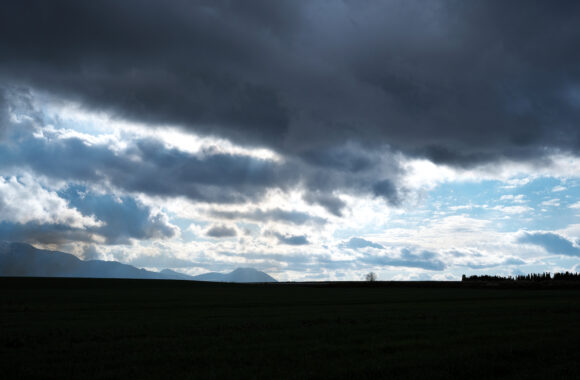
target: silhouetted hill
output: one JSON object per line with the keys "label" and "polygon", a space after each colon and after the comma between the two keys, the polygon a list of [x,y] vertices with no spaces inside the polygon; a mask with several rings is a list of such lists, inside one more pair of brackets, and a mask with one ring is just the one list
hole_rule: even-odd
{"label": "silhouetted hill", "polygon": [[251,268],[239,268],[228,274],[214,273],[209,273],[196,276],[191,276],[168,269],[157,272],[150,271],[114,261],[90,260],[84,261],[71,254],[56,251],[40,250],[28,244],[18,243],[0,242],[0,276],[23,277],[63,277],[153,279],[191,280],[221,282],[277,282],[271,276]]}
{"label": "silhouetted hill", "polygon": [[195,280],[194,277],[186,274],[174,271],[170,269],[164,269],[159,272],[159,273],[165,277],[168,278],[178,280]]}
{"label": "silhouetted hill", "polygon": [[227,274],[212,272],[192,277],[195,280],[200,281],[223,282],[253,283],[268,282],[278,282],[274,278],[265,273],[252,268],[238,268]]}
{"label": "silhouetted hill", "polygon": [[90,260],[84,261],[71,254],[56,251],[40,250],[30,245],[22,243],[1,243],[0,248],[0,276],[11,276],[20,277],[24,276],[37,277],[80,277],[103,278],[124,278],[147,279],[167,279],[167,277],[159,273],[136,268],[132,266],[113,261]]}

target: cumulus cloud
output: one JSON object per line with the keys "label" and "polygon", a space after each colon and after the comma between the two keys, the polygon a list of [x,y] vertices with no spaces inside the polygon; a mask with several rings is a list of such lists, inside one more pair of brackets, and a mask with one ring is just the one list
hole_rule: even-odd
{"label": "cumulus cloud", "polygon": [[526,262],[516,257],[510,257],[498,262],[469,262],[462,265],[472,269],[482,269],[493,268],[501,266],[517,266],[521,265],[526,264]]}
{"label": "cumulus cloud", "polygon": [[518,238],[518,243],[530,244],[539,246],[545,249],[548,253],[560,255],[573,256],[580,256],[580,248],[576,246],[573,242],[558,234],[549,232],[526,232]]}
{"label": "cumulus cloud", "polygon": [[377,243],[367,240],[361,238],[353,237],[347,242],[341,245],[341,246],[352,249],[357,249],[369,247],[379,249],[385,248],[381,245]]}
{"label": "cumulus cloud", "polygon": [[327,223],[326,219],[314,216],[304,212],[288,210],[277,208],[263,210],[259,208],[247,211],[234,211],[210,210],[207,214],[213,217],[222,219],[233,220],[243,219],[251,221],[262,222],[268,222],[270,221],[301,225],[309,223],[317,224],[321,225]]}
{"label": "cumulus cloud", "polygon": [[525,203],[525,196],[522,194],[515,195],[508,194],[510,195],[504,195],[500,197],[500,201],[510,201],[513,203]]}
{"label": "cumulus cloud", "polygon": [[522,214],[533,210],[532,208],[525,206],[496,206],[491,209],[495,210],[508,214]]}
{"label": "cumulus cloud", "polygon": [[144,268],[157,268],[161,269],[166,268],[188,268],[197,267],[200,265],[192,261],[179,258],[174,256],[170,254],[159,254],[155,255],[140,255],[128,261],[127,263],[134,266]]}
{"label": "cumulus cloud", "polygon": [[549,200],[541,202],[541,205],[545,206],[556,207],[560,206],[560,199],[556,198],[554,198]]}
{"label": "cumulus cloud", "polygon": [[102,236],[107,244],[125,244],[130,243],[130,239],[163,239],[176,236],[179,232],[178,227],[170,223],[166,214],[160,211],[153,210],[148,206],[142,204],[134,198],[129,196],[115,196],[111,194],[99,194],[89,191],[86,187],[71,185],[59,193],[73,205],[83,212],[93,214],[106,223],[102,226],[92,229],[92,232]]}
{"label": "cumulus cloud", "polygon": [[[130,244],[132,239],[163,239],[173,237],[179,233],[179,229],[169,222],[167,215],[159,211],[155,211],[129,196],[114,196],[110,194],[97,194],[81,186],[71,185],[56,192],[51,192],[33,183],[21,183],[14,179],[8,181],[0,179],[0,238],[12,241],[25,241],[60,245],[70,242],[79,242],[109,244]],[[20,204],[16,203],[20,199]]]}
{"label": "cumulus cloud", "polygon": [[308,240],[306,235],[296,235],[284,234],[274,231],[266,231],[265,236],[272,236],[277,239],[279,244],[295,246],[305,245],[309,245],[310,243]]}
{"label": "cumulus cloud", "polygon": [[76,229],[84,229],[88,227],[103,227],[106,223],[99,220],[93,214],[83,215],[78,209],[69,206],[68,202],[59,196],[56,192],[47,190],[37,183],[30,176],[25,176],[20,178],[15,177],[5,178],[0,176],[0,222],[16,223],[21,224],[42,224],[67,225]]}
{"label": "cumulus cloud", "polygon": [[305,235],[283,236],[279,235],[281,236],[277,236],[278,240],[281,244],[292,245],[306,245],[310,244],[310,243]]}
{"label": "cumulus cloud", "polygon": [[219,238],[226,238],[233,237],[237,236],[237,230],[233,227],[229,227],[225,225],[213,225],[206,231],[206,235],[210,237]]}
{"label": "cumulus cloud", "polygon": [[446,264],[438,258],[436,253],[428,251],[421,251],[417,253],[405,248],[401,250],[400,255],[396,256],[386,255],[367,255],[361,260],[369,265],[417,268],[428,270],[440,271],[446,269]]}

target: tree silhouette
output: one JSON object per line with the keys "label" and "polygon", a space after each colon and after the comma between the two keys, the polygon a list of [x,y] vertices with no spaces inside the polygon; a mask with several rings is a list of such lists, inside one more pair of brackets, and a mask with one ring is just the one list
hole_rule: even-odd
{"label": "tree silhouette", "polygon": [[523,275],[517,275],[515,278],[511,276],[504,277],[500,276],[490,275],[474,275],[470,276],[462,275],[462,282],[471,281],[506,281],[529,282],[563,281],[580,281],[580,273],[572,273],[568,272],[562,273],[556,273],[552,276],[548,271],[544,273],[534,273]]}
{"label": "tree silhouette", "polygon": [[369,272],[369,273],[365,275],[365,280],[369,282],[373,282],[377,280],[377,275],[373,272]]}

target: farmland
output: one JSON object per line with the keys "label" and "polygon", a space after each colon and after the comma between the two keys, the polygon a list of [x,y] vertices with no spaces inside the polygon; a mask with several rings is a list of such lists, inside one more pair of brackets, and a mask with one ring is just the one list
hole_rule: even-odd
{"label": "farmland", "polygon": [[457,283],[400,283],[224,284],[161,280],[0,278],[0,377],[87,378],[133,377],[138,378],[389,378],[580,378],[580,288],[516,288],[470,287]]}

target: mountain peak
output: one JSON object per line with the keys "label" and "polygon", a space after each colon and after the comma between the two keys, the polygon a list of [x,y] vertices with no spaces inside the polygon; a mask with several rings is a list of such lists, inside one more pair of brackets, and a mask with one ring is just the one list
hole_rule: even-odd
{"label": "mountain peak", "polygon": [[231,272],[229,275],[231,279],[231,282],[278,282],[274,278],[265,273],[253,268],[244,267],[246,268],[238,268]]}
{"label": "mountain peak", "polygon": [[239,267],[237,268],[230,273],[263,273],[254,268],[248,267]]}
{"label": "mountain peak", "polygon": [[252,268],[243,267],[226,274],[220,273],[208,273],[197,276],[193,276],[167,269],[157,272],[149,271],[115,261],[108,261],[94,260],[84,261],[71,254],[55,251],[40,250],[28,244],[0,241],[0,276],[63,277],[125,278],[160,279],[191,280],[219,282],[243,282],[248,283],[277,282],[274,278],[265,273]]}
{"label": "mountain peak", "polygon": [[214,282],[226,282],[249,283],[278,282],[277,280],[265,273],[254,268],[240,267],[229,273],[224,274],[224,273],[211,272],[193,277],[194,280]]}

